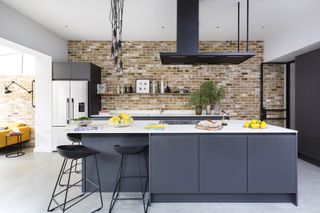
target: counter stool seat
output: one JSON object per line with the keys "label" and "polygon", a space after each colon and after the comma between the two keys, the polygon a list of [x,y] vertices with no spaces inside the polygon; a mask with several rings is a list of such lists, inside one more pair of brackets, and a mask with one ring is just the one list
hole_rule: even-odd
{"label": "counter stool seat", "polygon": [[147,146],[126,146],[114,145],[114,147],[115,151],[119,153],[120,154],[129,155],[133,155],[140,154],[146,150]]}
{"label": "counter stool seat", "polygon": [[[72,143],[72,145],[81,145],[81,143],[82,135],[78,133],[69,133],[68,132],[67,137]],[[77,173],[80,174],[81,172],[81,164],[82,164],[81,160],[76,160],[76,162],[71,169],[73,173]],[[63,172],[63,175],[67,175],[69,171],[70,168]],[[62,179],[61,177],[59,184],[60,186],[64,186],[67,184],[63,184],[61,183]],[[77,186],[82,186],[80,185],[79,185]]]}
{"label": "counter stool seat", "polygon": [[[114,206],[117,200],[141,200],[143,205],[144,211],[145,213],[148,211],[149,201],[146,204],[145,200],[145,196],[146,194],[149,181],[148,162],[147,163],[146,151],[148,147],[147,145],[139,146],[127,146],[113,145],[114,149],[117,153],[121,154],[121,158],[119,167],[116,179],[116,181],[109,208],[109,213],[111,213]],[[133,179],[132,178],[139,180],[140,184],[141,196],[137,197],[129,198],[120,198],[119,196],[121,189],[122,182],[129,178],[129,179]],[[126,156],[130,155],[135,155],[137,159],[138,169],[138,175],[132,176],[125,175],[124,168],[126,157]],[[142,174],[140,162],[140,158],[141,154],[143,154],[145,163],[146,170],[146,174],[144,175]]]}
{"label": "counter stool seat", "polygon": [[99,152],[92,150],[82,145],[62,145],[57,147],[57,150],[60,155],[65,158],[77,160],[78,159],[87,157],[91,155],[98,154]]}
{"label": "counter stool seat", "polygon": [[[48,207],[47,211],[52,211],[59,208],[64,212],[70,208],[86,198],[91,195],[95,192],[100,192],[100,198],[101,206],[97,209],[92,212],[98,211],[103,208],[103,203],[101,189],[99,170],[98,166],[97,157],[98,152],[81,145],[63,145],[57,147],[58,153],[64,158],[52,195]],[[84,176],[79,180],[71,184],[70,181],[72,173],[72,169],[79,158],[84,160]],[[97,181],[89,180],[91,179],[86,178],[86,157],[94,157]],[[70,198],[68,196],[69,189],[76,186],[80,186],[79,185],[83,184],[83,190],[84,192],[77,196]],[[67,184],[61,186],[65,189],[58,191],[57,188],[61,180],[62,176],[67,172],[68,176]],[[93,185],[93,189],[90,192],[86,194],[87,184]],[[63,196],[64,195],[63,203],[59,203],[56,197],[60,195]],[[66,170],[67,162],[69,159],[71,162],[69,169]],[[51,203],[55,203],[56,205],[55,207],[51,208]]]}
{"label": "counter stool seat", "polygon": [[69,133],[68,132],[67,137],[71,142],[72,140],[72,143],[81,143],[81,138],[82,140],[81,134],[77,133]]}

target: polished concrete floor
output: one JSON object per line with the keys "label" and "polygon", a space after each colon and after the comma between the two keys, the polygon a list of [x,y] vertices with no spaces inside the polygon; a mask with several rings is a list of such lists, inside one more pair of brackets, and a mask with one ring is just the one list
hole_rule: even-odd
{"label": "polished concrete floor", "polygon": [[[27,149],[27,154],[19,158],[9,159],[5,158],[4,154],[0,152],[0,213],[41,213],[46,212],[47,207],[58,172],[61,165],[62,159],[57,153],[33,153],[31,149]],[[162,203],[152,204],[149,210],[150,213],[320,213],[320,168],[312,165],[304,161],[299,160],[298,166],[299,178],[299,206],[297,207],[292,204],[262,203],[180,203],[172,203],[168,204]],[[123,201],[115,205],[114,213],[138,213],[143,212],[141,203],[135,201],[125,202]],[[95,206],[99,205],[98,195],[96,195],[71,209],[67,212],[75,212],[80,213],[93,211]],[[103,199],[106,206],[99,212],[108,212],[110,197],[110,193],[103,193]],[[54,212],[60,212],[59,210]]]}

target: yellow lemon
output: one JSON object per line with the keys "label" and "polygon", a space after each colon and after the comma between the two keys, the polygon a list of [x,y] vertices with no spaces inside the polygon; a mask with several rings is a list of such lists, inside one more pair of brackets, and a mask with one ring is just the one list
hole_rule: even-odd
{"label": "yellow lemon", "polygon": [[263,129],[267,127],[267,123],[263,121],[262,121],[260,125],[260,129],[261,128]]}
{"label": "yellow lemon", "polygon": [[251,123],[251,128],[255,129],[260,128],[260,124],[256,123],[252,124]]}
{"label": "yellow lemon", "polygon": [[125,113],[121,113],[119,116],[123,119],[129,119],[131,116],[129,114]]}
{"label": "yellow lemon", "polygon": [[248,122],[245,122],[244,126],[245,128],[249,128],[250,126],[250,122],[246,121]]}

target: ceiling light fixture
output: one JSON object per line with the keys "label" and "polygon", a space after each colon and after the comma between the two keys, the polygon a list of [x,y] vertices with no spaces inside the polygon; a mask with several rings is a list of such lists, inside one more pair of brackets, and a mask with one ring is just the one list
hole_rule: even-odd
{"label": "ceiling light fixture", "polygon": [[111,53],[111,58],[113,61],[114,70],[113,70],[115,74],[121,75],[123,72],[122,50],[122,30],[123,16],[124,0],[111,0],[111,5],[110,14],[109,18],[112,26]]}

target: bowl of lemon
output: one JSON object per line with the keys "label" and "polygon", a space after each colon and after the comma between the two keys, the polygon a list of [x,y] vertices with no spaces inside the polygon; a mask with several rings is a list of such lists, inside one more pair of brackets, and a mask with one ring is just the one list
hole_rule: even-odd
{"label": "bowl of lemon", "polygon": [[247,121],[244,123],[244,127],[246,128],[257,129],[263,129],[267,128],[267,123],[265,121],[257,120],[250,120],[252,121]]}
{"label": "bowl of lemon", "polygon": [[126,113],[122,113],[119,115],[113,116],[110,118],[108,122],[109,124],[110,125],[114,127],[126,127],[130,126],[133,122],[134,121],[132,117],[128,114]]}

